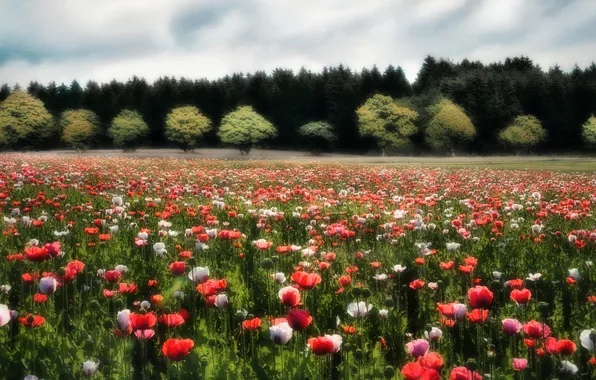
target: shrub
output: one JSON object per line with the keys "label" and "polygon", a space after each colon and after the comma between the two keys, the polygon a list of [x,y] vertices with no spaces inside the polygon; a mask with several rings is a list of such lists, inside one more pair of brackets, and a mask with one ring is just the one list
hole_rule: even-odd
{"label": "shrub", "polygon": [[142,143],[149,133],[149,128],[139,113],[135,111],[127,110],[123,110],[114,118],[109,129],[109,133],[113,140],[116,146],[121,147],[125,150],[133,150]]}
{"label": "shrub", "polygon": [[190,106],[185,106],[172,109],[166,118],[165,131],[165,136],[169,141],[178,145],[185,151],[193,149],[202,136],[203,136],[212,128],[212,124],[209,118],[203,115],[196,107]]}
{"label": "shrub", "polygon": [[241,153],[249,153],[254,144],[267,139],[271,139],[277,137],[277,130],[271,123],[255,111],[249,106],[241,106],[234,111],[229,113],[222,119],[218,135],[223,143],[229,144],[237,146]]}

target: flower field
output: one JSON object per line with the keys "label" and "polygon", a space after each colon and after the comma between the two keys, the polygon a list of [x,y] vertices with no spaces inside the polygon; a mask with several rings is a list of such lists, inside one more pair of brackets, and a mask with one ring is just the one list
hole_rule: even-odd
{"label": "flower field", "polygon": [[0,156],[1,255],[0,270],[0,378],[13,379],[196,379],[501,379],[596,379],[596,276],[593,265],[596,249],[596,174],[476,169],[448,169],[200,160],[40,156],[11,154]]}

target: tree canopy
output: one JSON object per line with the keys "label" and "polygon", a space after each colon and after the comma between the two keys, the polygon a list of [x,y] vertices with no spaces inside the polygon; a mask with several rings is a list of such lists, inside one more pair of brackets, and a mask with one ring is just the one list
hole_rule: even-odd
{"label": "tree canopy", "polygon": [[277,135],[277,131],[273,124],[260,115],[250,106],[241,106],[234,111],[227,114],[222,120],[218,134],[219,137],[223,143],[237,146],[241,152],[249,152],[253,145],[267,139],[274,139]]}
{"label": "tree canopy", "polygon": [[535,116],[529,115],[516,117],[510,125],[499,133],[500,140],[506,145],[518,151],[524,149],[529,149],[534,147],[546,139],[547,134],[540,121]]}
{"label": "tree canopy", "polygon": [[172,109],[166,119],[166,127],[165,134],[167,139],[179,146],[184,150],[192,149],[198,142],[212,127],[211,121],[205,116],[194,106],[184,106]]}
{"label": "tree canopy", "polygon": [[425,132],[425,141],[433,150],[452,152],[457,149],[465,147],[465,145],[473,140],[476,134],[476,129],[471,120],[466,114],[462,108],[448,99],[443,98],[437,103],[429,107],[428,113],[430,117]]}
{"label": "tree canopy", "polygon": [[582,125],[582,137],[586,144],[591,147],[596,147],[596,116],[592,116]]}
{"label": "tree canopy", "polygon": [[123,110],[112,121],[109,133],[112,138],[115,145],[127,149],[133,149],[142,144],[144,140],[149,133],[149,128],[139,113],[131,110]]}
{"label": "tree canopy", "polygon": [[315,151],[322,150],[326,148],[329,149],[333,143],[337,140],[337,136],[334,130],[334,127],[328,123],[323,121],[314,121],[301,126],[298,132],[303,138],[307,140],[310,150]]}
{"label": "tree canopy", "polygon": [[98,116],[92,111],[85,109],[79,109],[64,111],[61,116],[59,125],[62,132],[62,140],[76,149],[82,149],[86,148],[92,143],[94,138],[99,132],[99,126],[100,122]]}
{"label": "tree canopy", "polygon": [[418,113],[412,109],[395,104],[391,97],[378,94],[369,98],[362,106],[357,109],[359,131],[361,136],[366,136],[374,138],[379,146],[384,152],[387,147],[400,148],[407,146],[410,142],[409,138],[418,131],[414,123],[418,117]]}
{"label": "tree canopy", "polygon": [[52,116],[46,109],[42,101],[21,90],[18,90],[11,93],[0,105],[0,144],[16,147],[26,147],[30,146],[41,147],[45,144],[51,144],[49,140],[56,132],[56,128]]}

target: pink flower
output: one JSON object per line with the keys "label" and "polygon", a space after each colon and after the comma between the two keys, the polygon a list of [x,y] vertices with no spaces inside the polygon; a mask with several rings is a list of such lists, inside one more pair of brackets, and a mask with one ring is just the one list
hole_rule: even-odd
{"label": "pink flower", "polygon": [[135,330],[135,332],[134,333],[138,340],[146,340],[150,339],[154,336],[155,332],[154,330],[150,329],[146,329],[144,330]]}
{"label": "pink flower", "polygon": [[426,340],[422,339],[418,339],[413,341],[406,344],[406,347],[411,355],[416,358],[419,357],[424,356],[428,353],[429,349],[429,342]]}
{"label": "pink flower", "polygon": [[514,335],[518,333],[522,330],[523,326],[518,320],[514,319],[505,319],[503,320],[502,321],[502,329],[505,334],[510,335]]}
{"label": "pink flower", "polygon": [[527,359],[523,358],[513,358],[512,365],[513,369],[516,371],[521,371],[526,369],[528,364],[528,363]]}

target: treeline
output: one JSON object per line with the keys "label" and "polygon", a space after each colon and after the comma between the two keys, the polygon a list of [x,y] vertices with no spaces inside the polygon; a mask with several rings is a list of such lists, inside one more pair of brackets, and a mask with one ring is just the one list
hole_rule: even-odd
{"label": "treeline", "polygon": [[[476,129],[473,134],[466,123],[467,138],[455,147],[461,151],[480,154],[508,150],[520,150],[513,144],[507,144],[503,130],[517,121],[539,121],[545,132],[531,147],[532,151],[553,152],[574,151],[586,148],[586,132],[582,128],[596,111],[596,67],[594,63],[585,68],[576,67],[570,72],[563,72],[558,66],[544,70],[526,57],[507,58],[504,62],[488,64],[466,60],[454,62],[429,56],[424,60],[416,81],[410,85],[401,67],[390,66],[383,70],[375,67],[357,72],[343,66],[326,68],[318,74],[304,69],[296,72],[279,68],[271,73],[236,74],[215,80],[162,77],[152,83],[136,76],[125,82],[113,81],[101,84],[91,81],[83,86],[74,80],[70,85],[50,83],[47,87],[34,81],[23,90],[42,101],[59,128],[63,111],[85,109],[96,115],[99,132],[94,138],[94,146],[111,147],[114,140],[109,131],[113,121],[123,110],[137,111],[148,127],[147,145],[158,146],[172,145],[166,137],[166,118],[175,107],[194,105],[212,126],[201,138],[201,144],[216,145],[221,143],[218,131],[224,116],[242,106],[250,106],[278,130],[266,143],[270,147],[300,149],[309,147],[308,136],[298,131],[310,122],[323,122],[332,128],[334,148],[338,150],[360,152],[379,147],[379,139],[372,133],[363,133],[363,116],[371,115],[356,112],[375,94],[388,95],[397,106],[411,109],[417,115],[411,120],[414,130],[408,129],[408,144],[396,144],[400,150],[429,151],[435,149],[428,125],[445,104],[449,110],[462,110]],[[64,146],[64,140],[58,134],[45,136],[41,149]],[[0,88],[0,101],[4,101],[15,89],[5,85]],[[510,139],[516,139],[528,128],[520,127],[509,134]],[[390,123],[385,123],[384,128],[391,132],[395,127]],[[522,120],[520,116],[536,118]],[[6,117],[1,123],[11,123]]]}

